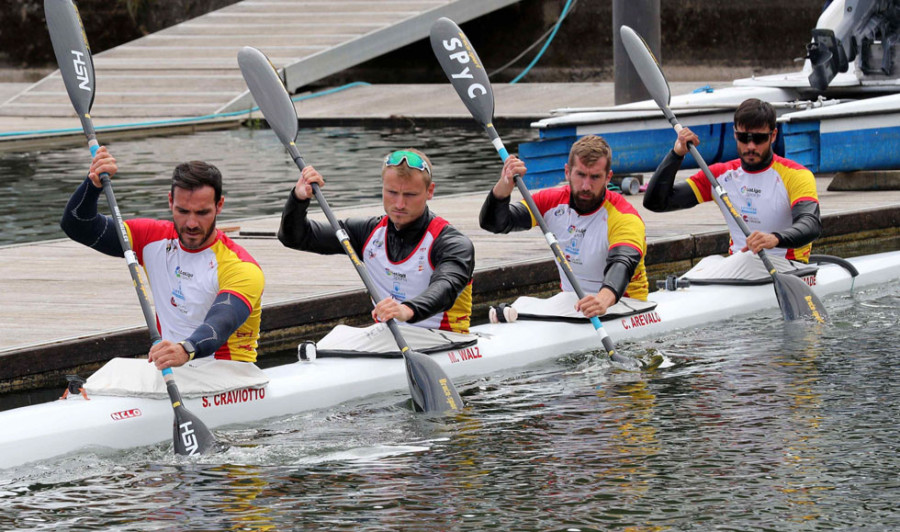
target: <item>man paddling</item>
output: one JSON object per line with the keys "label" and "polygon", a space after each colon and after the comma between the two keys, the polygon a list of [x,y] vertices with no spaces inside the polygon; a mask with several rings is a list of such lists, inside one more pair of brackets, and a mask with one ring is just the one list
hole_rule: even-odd
{"label": "man paddling", "polygon": [[[515,187],[514,176],[524,177],[528,168],[516,156],[510,156],[505,162],[500,178],[489,193],[481,209],[479,220],[482,228],[495,233],[527,230],[538,224],[534,216],[542,216],[557,240],[586,295],[574,307],[588,317],[600,316],[623,297],[646,300],[648,292],[648,283],[644,265],[646,246],[645,226],[638,213],[621,195],[606,188],[612,175],[611,166],[612,152],[607,142],[599,136],[588,135],[573,143],[565,169],[566,185],[534,192],[533,197],[539,213],[531,213],[525,202],[512,204],[509,197]],[[574,290],[558,263],[563,291]]]}
{"label": "man paddling", "polygon": [[[259,266],[247,252],[216,228],[216,219],[224,204],[221,174],[215,166],[197,160],[179,164],[174,170],[168,200],[173,220],[132,219],[124,221],[136,259],[145,269],[155,304],[157,319],[163,340],[150,348],[149,359],[159,369],[181,366],[196,358],[213,356],[218,359],[256,362],[264,278]],[[60,226],[70,238],[108,255],[122,257],[124,253],[116,233],[113,219],[98,213],[97,202],[102,190],[100,175],[105,173],[112,177],[117,171],[116,159],[102,146],[93,159],[88,176],[69,199]]]}
{"label": "man paddling", "polygon": [[[474,269],[474,247],[470,239],[428,209],[427,203],[433,196],[435,187],[431,162],[423,152],[410,148],[389,153],[382,164],[382,190],[385,215],[365,218],[347,218],[342,224],[357,255],[361,257],[374,282],[386,297],[376,303],[372,316],[377,321],[397,320],[421,327],[468,333],[472,302],[472,276]],[[284,207],[278,238],[286,247],[323,254],[345,253],[330,224],[307,219],[307,214],[312,194],[312,183],[324,186],[323,177],[311,166],[305,166]]]}
{"label": "man paddling", "polygon": [[[743,101],[734,114],[734,132],[739,158],[728,162],[710,165],[711,172],[730,197],[751,231],[746,237],[732,217],[726,217],[731,238],[730,255],[748,251],[773,250],[768,255],[808,263],[812,242],[820,235],[822,228],[815,179],[812,173],[800,164],[774,154],[772,147],[777,135],[775,110],[769,103],[753,98]],[[713,200],[715,195],[709,182],[702,172],[697,172],[684,182],[674,183],[676,174],[688,150],[688,143],[699,144],[700,138],[688,128],[683,128],[679,133],[672,151],[667,154],[650,180],[643,201],[645,207],[655,213],[689,208]]]}

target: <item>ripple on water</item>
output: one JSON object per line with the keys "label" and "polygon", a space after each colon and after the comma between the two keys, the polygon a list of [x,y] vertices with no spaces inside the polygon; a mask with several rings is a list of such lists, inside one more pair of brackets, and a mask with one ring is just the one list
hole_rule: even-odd
{"label": "ripple on water", "polygon": [[[6,472],[0,486],[0,529],[170,530],[179,529],[478,530],[492,528],[507,530],[759,530],[854,529],[887,530],[900,528],[900,512],[896,508],[900,397],[890,365],[897,357],[900,283],[827,301],[834,322],[823,326],[783,323],[776,311],[671,334],[648,344],[671,355],[673,367],[642,375],[615,373],[595,354],[574,354],[554,362],[459,383],[470,409],[435,420],[404,409],[405,394],[385,394],[333,409],[297,414],[252,427],[237,427],[216,432],[233,446],[225,453],[195,460],[172,457],[170,443],[124,452],[91,451]],[[645,343],[622,347],[638,351]]]}

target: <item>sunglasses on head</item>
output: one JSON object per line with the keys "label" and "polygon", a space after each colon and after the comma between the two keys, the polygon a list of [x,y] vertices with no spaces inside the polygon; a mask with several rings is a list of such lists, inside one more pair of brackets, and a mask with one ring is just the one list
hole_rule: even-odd
{"label": "sunglasses on head", "polygon": [[384,167],[393,166],[399,166],[405,162],[409,168],[415,169],[426,172],[430,176],[432,176],[430,166],[423,157],[413,152],[404,150],[399,150],[391,153],[385,157],[384,163]]}
{"label": "sunglasses on head", "polygon": [[735,131],[734,134],[737,141],[746,144],[750,143],[752,139],[752,142],[757,145],[765,143],[771,138],[772,132],[764,133]]}

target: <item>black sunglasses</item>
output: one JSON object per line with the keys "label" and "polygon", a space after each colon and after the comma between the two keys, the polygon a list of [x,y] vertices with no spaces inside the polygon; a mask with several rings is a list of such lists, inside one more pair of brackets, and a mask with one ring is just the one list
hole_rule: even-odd
{"label": "black sunglasses", "polygon": [[754,144],[759,145],[768,142],[772,135],[772,131],[767,133],[749,132],[745,132],[735,131],[734,134],[737,141],[748,145],[752,140]]}

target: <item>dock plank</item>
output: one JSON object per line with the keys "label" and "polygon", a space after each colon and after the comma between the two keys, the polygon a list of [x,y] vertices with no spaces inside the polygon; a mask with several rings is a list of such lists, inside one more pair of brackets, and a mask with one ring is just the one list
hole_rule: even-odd
{"label": "dock plank", "polygon": [[[0,306],[0,353],[29,345],[140,327],[143,319],[125,263],[120,259],[108,257],[69,240],[0,247],[0,291],[10,303]],[[264,307],[283,302],[319,298],[337,292],[363,288],[355,270],[344,255],[323,256],[284,248],[275,237],[279,222],[278,215],[227,222],[227,226],[240,226],[233,237],[252,254],[262,267],[266,277],[266,286],[263,298]],[[478,270],[530,259],[550,257],[550,250],[537,230],[507,235],[495,235],[479,228],[477,218],[485,192],[437,197],[429,203],[432,210],[447,219],[473,240]],[[723,217],[713,204],[704,204],[688,211],[659,214],[643,210],[640,195],[627,197],[645,219],[649,242],[687,235],[724,230]],[[827,215],[900,205],[900,191],[858,192],[832,192],[825,190],[831,178],[818,178],[817,182],[823,214]],[[378,215],[383,212],[380,204],[336,210],[338,217]],[[326,221],[322,212],[312,211],[312,218]]]}

